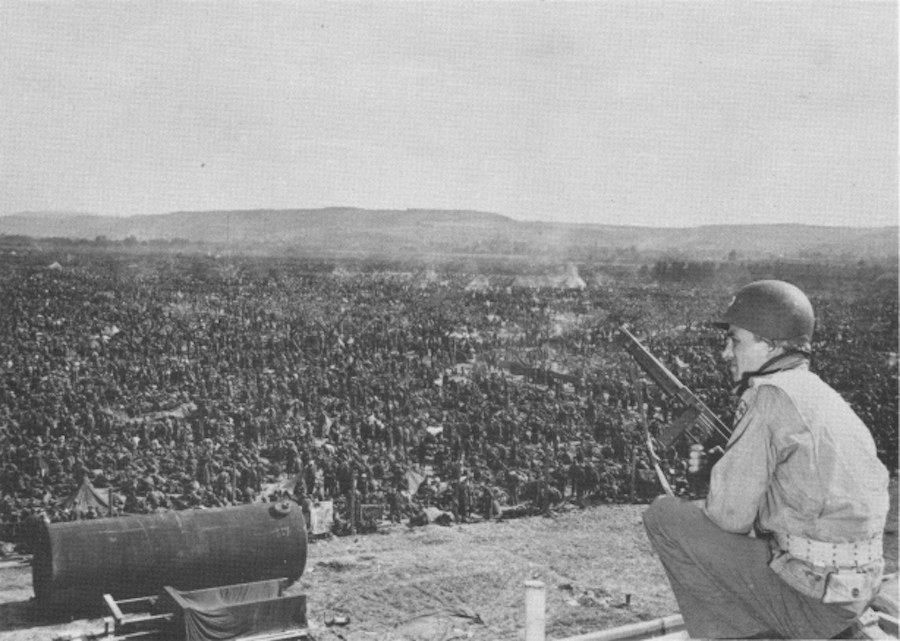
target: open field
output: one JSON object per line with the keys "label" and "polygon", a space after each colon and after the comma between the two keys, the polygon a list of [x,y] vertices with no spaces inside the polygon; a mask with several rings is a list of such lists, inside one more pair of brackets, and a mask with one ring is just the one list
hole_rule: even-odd
{"label": "open field", "polygon": [[[381,528],[377,534],[325,539],[310,543],[306,571],[289,593],[306,593],[313,638],[319,641],[379,641],[469,638],[495,641],[522,639],[524,627],[524,581],[534,579],[546,583],[547,636],[558,639],[676,613],[677,607],[660,564],[650,550],[640,519],[644,505],[597,505],[584,510],[570,508],[549,518],[535,517],[498,522],[412,528],[400,524]],[[21,565],[0,569],[0,641],[43,641],[71,632],[98,632],[104,627],[101,618],[52,624],[34,619],[29,602],[32,596],[30,566]],[[897,480],[892,483],[892,513],[885,548],[888,571],[897,572]],[[349,617],[349,625],[328,627],[324,623],[336,617]]]}
{"label": "open field", "polygon": [[[524,581],[535,578],[547,585],[548,634],[558,638],[674,613],[677,609],[660,565],[651,553],[639,518],[644,505],[601,506],[582,510],[573,509],[549,518],[535,517],[498,522],[412,528],[396,524],[371,535],[324,539],[310,544],[305,574],[289,591],[308,594],[308,616],[315,629],[314,638],[322,640],[416,639],[451,638],[427,632],[444,627],[457,628],[474,639],[518,639],[524,627]],[[49,625],[31,619],[31,585],[30,566],[0,569],[0,641],[39,641],[72,631],[101,631],[101,619]],[[343,615],[351,620],[346,627],[324,628],[327,619]],[[628,594],[632,594],[631,607],[622,607]]]}
{"label": "open field", "polygon": [[[42,511],[61,521],[73,515],[65,503],[84,478],[120,494],[114,506],[129,514],[270,500],[270,485],[305,470],[306,491],[326,499],[365,487],[367,503],[386,503],[385,489],[408,471],[428,470],[434,485],[416,499],[448,507],[464,461],[477,487],[507,505],[521,503],[510,495],[552,469],[558,486],[571,487],[572,461],[580,450],[596,477],[595,505],[582,511],[568,505],[553,516],[445,527],[383,526],[376,534],[321,540],[310,545],[305,576],[290,590],[307,594],[314,639],[518,639],[524,627],[524,581],[537,578],[547,585],[548,634],[556,639],[675,613],[676,605],[642,530],[639,502],[658,492],[654,476],[629,476],[635,446],[634,414],[643,384],[631,377],[632,362],[612,340],[621,323],[631,326],[727,424],[735,401],[722,383],[721,336],[708,322],[726,304],[736,283],[758,278],[781,277],[810,287],[819,318],[814,368],[849,400],[873,432],[881,458],[897,474],[897,297],[867,266],[753,265],[664,262],[615,273],[600,265],[522,273],[375,269],[304,260],[9,252],[0,263],[0,342],[11,356],[0,365],[0,442],[7,457],[0,480],[0,522],[20,523]],[[102,631],[102,619],[42,622],[31,609],[31,568],[26,564],[0,563],[0,641],[38,641],[77,631]],[[650,386],[645,404],[656,430],[679,411]],[[896,512],[886,550],[891,571],[897,568]],[[685,491],[677,450],[669,462],[678,491]],[[348,625],[325,626],[336,617],[349,617]]]}

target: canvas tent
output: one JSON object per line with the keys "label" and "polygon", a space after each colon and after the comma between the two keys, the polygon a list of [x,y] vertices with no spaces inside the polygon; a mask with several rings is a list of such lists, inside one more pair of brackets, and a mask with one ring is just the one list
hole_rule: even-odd
{"label": "canvas tent", "polygon": [[70,511],[78,516],[78,518],[83,518],[88,512],[91,507],[100,516],[105,516],[109,514],[109,504],[110,490],[99,490],[94,487],[86,477],[77,489],[68,497],[62,500],[60,504],[61,508]]}
{"label": "canvas tent", "polygon": [[310,522],[309,533],[314,536],[323,535],[330,533],[333,526],[333,501],[322,501],[310,507]]}
{"label": "canvas tent", "polygon": [[465,291],[472,291],[483,292],[488,291],[492,288],[489,279],[484,275],[477,275],[465,286]]}
{"label": "canvas tent", "polygon": [[425,475],[411,470],[407,470],[404,476],[407,484],[407,489],[411,497],[416,495],[420,486],[425,481]]}

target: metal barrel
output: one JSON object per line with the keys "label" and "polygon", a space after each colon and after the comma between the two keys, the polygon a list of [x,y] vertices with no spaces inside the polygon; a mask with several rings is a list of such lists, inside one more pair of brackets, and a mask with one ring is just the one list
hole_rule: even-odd
{"label": "metal barrel", "polygon": [[307,542],[304,517],[299,506],[289,500],[276,503],[254,504],[223,508],[201,509],[49,524],[42,526],[33,558],[33,587],[38,604],[52,610],[81,609],[101,604],[104,592],[123,599],[156,594],[164,585],[186,590],[285,577],[294,582],[302,575],[306,564]]}

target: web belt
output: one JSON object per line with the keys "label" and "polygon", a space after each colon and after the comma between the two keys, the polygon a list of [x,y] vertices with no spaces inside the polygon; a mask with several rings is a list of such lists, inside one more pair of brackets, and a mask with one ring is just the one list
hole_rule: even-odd
{"label": "web belt", "polygon": [[789,553],[796,558],[817,566],[842,568],[857,567],[882,559],[883,555],[883,540],[881,534],[863,541],[838,543],[818,541],[790,534],[775,532],[775,539],[780,549]]}

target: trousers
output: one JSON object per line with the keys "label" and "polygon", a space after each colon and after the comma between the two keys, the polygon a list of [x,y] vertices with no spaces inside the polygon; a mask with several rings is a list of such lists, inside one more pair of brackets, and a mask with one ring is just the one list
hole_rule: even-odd
{"label": "trousers", "polygon": [[770,551],[768,540],[726,532],[709,519],[697,505],[685,500],[663,496],[656,499],[642,516],[646,532],[664,567],[689,634],[693,638],[727,639],[769,636],[773,638],[808,639],[828,639],[847,629],[852,624],[858,613],[839,605],[827,604],[799,592],[786,583],[769,567]]}

